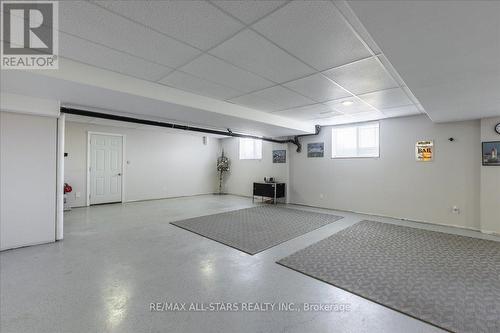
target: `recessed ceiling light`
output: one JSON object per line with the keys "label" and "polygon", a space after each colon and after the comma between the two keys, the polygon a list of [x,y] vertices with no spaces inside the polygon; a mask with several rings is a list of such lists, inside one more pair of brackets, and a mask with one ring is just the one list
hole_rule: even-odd
{"label": "recessed ceiling light", "polygon": [[355,103],[351,100],[344,100],[346,101],[342,101],[341,104],[345,106],[349,106]]}

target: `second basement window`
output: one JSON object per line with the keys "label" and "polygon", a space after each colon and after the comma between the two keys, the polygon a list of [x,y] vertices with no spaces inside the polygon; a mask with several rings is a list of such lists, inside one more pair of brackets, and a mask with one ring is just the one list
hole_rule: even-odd
{"label": "second basement window", "polygon": [[247,159],[262,159],[262,140],[251,139],[245,138],[240,138],[239,141],[239,158],[240,160]]}
{"label": "second basement window", "polygon": [[379,157],[379,125],[378,121],[373,123],[368,123],[348,126],[334,127],[332,130],[332,158],[354,158]]}

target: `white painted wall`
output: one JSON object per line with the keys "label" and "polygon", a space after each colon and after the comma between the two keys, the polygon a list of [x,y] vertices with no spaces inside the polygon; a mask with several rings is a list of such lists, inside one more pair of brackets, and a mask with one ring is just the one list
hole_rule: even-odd
{"label": "white painted wall", "polygon": [[51,117],[19,114],[1,111],[0,116],[0,186],[1,190],[0,199],[0,250],[55,241],[56,187],[56,144],[57,118]]}
{"label": "white painted wall", "polygon": [[[124,164],[124,201],[131,201],[175,197],[211,193],[215,192],[217,179],[216,168],[216,160],[220,146],[219,139],[209,138],[208,145],[204,145],[201,136],[188,134],[183,132],[153,127],[138,129],[71,122],[66,122],[65,152],[69,154],[65,159],[65,180],[73,187],[73,191],[68,197],[71,207],[84,206],[86,202],[87,131],[122,134],[126,135],[125,158],[130,164]],[[79,192],[80,197],[76,197]]]}
{"label": "white painted wall", "polygon": [[39,98],[28,96],[3,92],[3,90],[0,94],[1,110],[10,112],[54,117],[58,117],[60,113],[60,105],[59,101]]}
{"label": "white painted wall", "polygon": [[[239,138],[228,138],[226,139],[221,139],[222,144],[225,154],[229,157],[231,164],[231,171],[225,175],[224,189],[227,193],[245,196],[252,196],[253,188],[253,182],[259,181],[263,181],[264,177],[274,177],[277,181],[281,181],[287,183],[287,189],[289,186],[289,148],[287,144],[280,144],[263,141],[262,150],[262,160],[239,160]],[[272,163],[272,150],[283,149],[287,150],[287,159],[286,163]]]}
{"label": "white painted wall", "polygon": [[[481,228],[484,232],[500,234],[500,167],[496,166],[481,166]],[[494,128],[496,124],[500,123],[500,117],[481,119],[481,141],[500,141],[500,135],[495,132]]]}
{"label": "white painted wall", "polygon": [[[439,124],[432,123],[426,116],[406,117],[380,120],[380,159],[331,159],[331,127],[324,127],[318,137],[303,138],[304,151],[300,153],[290,152],[290,176],[291,186],[290,201],[294,203],[359,212],[476,229],[480,229],[479,213],[480,153],[480,130],[479,121],[473,121]],[[415,162],[415,143],[419,140],[435,140],[435,157],[433,162]],[[307,158],[306,148],[307,142],[325,142],[325,158]],[[460,214],[451,213],[454,205],[460,208]],[[455,142],[448,142],[449,137],[455,138]]]}

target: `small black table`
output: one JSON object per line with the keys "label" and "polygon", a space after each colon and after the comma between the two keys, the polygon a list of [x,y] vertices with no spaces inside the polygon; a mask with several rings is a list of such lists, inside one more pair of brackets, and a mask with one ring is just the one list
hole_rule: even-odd
{"label": "small black table", "polygon": [[253,202],[255,196],[267,197],[273,199],[274,204],[277,204],[277,198],[286,198],[286,184],[277,182],[253,182]]}

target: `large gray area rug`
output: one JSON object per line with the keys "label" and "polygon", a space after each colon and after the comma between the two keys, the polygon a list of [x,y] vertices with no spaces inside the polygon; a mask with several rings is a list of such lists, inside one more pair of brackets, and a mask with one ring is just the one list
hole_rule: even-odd
{"label": "large gray area rug", "polygon": [[282,265],[333,285],[388,307],[447,330],[457,332],[500,332],[500,242],[492,241],[370,221],[362,221],[329,237],[278,261]]}
{"label": "large gray area rug", "polygon": [[291,239],[338,220],[343,217],[332,215],[312,212],[301,210],[266,205],[195,218],[179,221],[171,222],[171,224],[232,247],[252,255]]}

